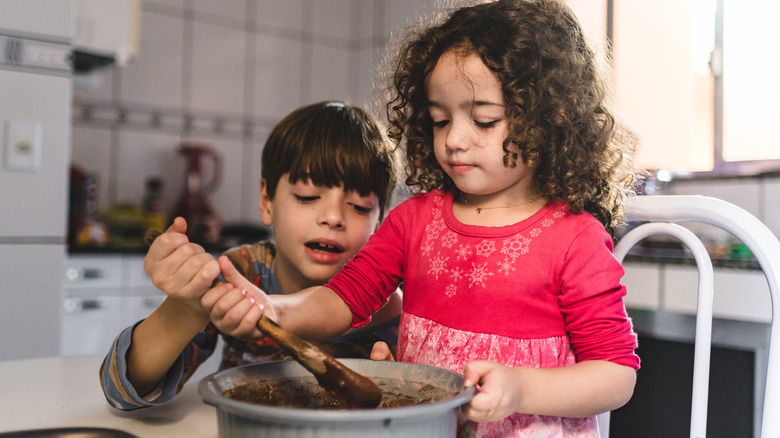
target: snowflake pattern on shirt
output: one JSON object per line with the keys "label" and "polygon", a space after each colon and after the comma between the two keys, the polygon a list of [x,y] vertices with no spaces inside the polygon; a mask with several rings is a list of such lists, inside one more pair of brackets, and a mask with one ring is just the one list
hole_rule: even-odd
{"label": "snowflake pattern on shirt", "polygon": [[[504,239],[482,239],[476,242],[449,229],[442,214],[444,199],[440,194],[433,200],[436,207],[432,211],[432,221],[426,226],[425,237],[422,248],[428,264],[427,273],[433,276],[437,281],[441,278],[449,278],[449,283],[445,283],[444,289],[439,292],[447,298],[451,298],[461,290],[478,288],[485,289],[492,287],[491,282],[499,282],[516,271],[521,258],[531,252],[533,241],[565,214],[562,210],[554,212],[551,218],[545,218],[537,226]],[[470,261],[471,268],[465,271],[461,271],[462,261]]]}

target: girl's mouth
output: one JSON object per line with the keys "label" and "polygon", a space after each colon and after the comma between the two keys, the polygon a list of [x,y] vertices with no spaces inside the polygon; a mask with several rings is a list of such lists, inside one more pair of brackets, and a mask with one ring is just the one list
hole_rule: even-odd
{"label": "girl's mouth", "polygon": [[476,168],[476,166],[468,164],[460,163],[450,163],[450,166],[455,173],[462,173],[467,172]]}

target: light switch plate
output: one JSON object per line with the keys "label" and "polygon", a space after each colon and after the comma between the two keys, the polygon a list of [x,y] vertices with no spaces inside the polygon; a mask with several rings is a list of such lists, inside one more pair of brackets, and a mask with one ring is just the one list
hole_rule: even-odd
{"label": "light switch plate", "polygon": [[42,151],[42,127],[40,122],[25,120],[10,120],[6,122],[5,131],[5,145],[4,162],[6,170],[25,172],[36,172],[40,168]]}

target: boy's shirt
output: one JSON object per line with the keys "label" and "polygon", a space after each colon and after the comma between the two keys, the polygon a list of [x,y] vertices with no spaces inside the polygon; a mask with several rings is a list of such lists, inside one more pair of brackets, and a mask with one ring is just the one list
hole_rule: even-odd
{"label": "boy's shirt", "polygon": [[[290,355],[267,337],[256,342],[242,341],[220,333],[212,323],[195,336],[181,353],[159,386],[149,394],[138,395],[126,377],[126,355],[130,347],[132,331],[137,323],[117,336],[100,369],[102,387],[108,403],[118,409],[129,410],[166,403],[175,396],[200,365],[214,353],[218,338],[222,336],[225,342],[220,369],[255,363],[291,359]],[[228,250],[225,254],[245,277],[271,295],[283,293],[274,272],[275,246],[269,242],[262,242],[251,245],[245,245]],[[363,333],[346,334],[316,345],[334,357],[345,358],[368,358],[373,344],[378,341],[384,341],[394,349],[397,342],[399,317],[387,323]]]}

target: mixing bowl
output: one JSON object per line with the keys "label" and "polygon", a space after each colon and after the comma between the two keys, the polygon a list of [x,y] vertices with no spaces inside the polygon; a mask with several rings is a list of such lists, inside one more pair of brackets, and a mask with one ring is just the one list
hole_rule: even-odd
{"label": "mixing bowl", "polygon": [[[473,397],[475,388],[463,388],[463,376],[437,367],[400,362],[374,361],[363,359],[338,359],[347,367],[374,380],[383,391],[383,401],[378,409],[334,409],[314,407],[293,407],[252,403],[231,398],[227,392],[242,385],[276,386],[279,390],[317,391],[316,382],[311,374],[295,361],[282,361],[249,365],[223,370],[206,377],[200,382],[199,390],[204,402],[217,408],[219,437],[286,437],[295,438],[358,437],[441,438],[456,437],[459,408]],[[386,404],[394,405],[393,399],[419,399],[419,403],[398,407],[381,407]]]}

